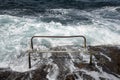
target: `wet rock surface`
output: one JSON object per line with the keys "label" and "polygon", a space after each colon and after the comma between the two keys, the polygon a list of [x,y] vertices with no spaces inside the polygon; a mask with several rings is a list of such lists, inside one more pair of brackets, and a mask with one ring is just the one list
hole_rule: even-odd
{"label": "wet rock surface", "polygon": [[93,53],[98,62],[98,65],[102,66],[104,71],[105,70],[108,72],[113,72],[120,75],[120,48],[119,47],[107,46],[97,46],[95,47],[90,47],[90,51],[91,49]]}
{"label": "wet rock surface", "polygon": [[[77,70],[72,72],[68,67],[71,66],[66,63],[70,63],[69,60],[69,59],[62,58],[62,59],[58,57],[58,54],[59,53],[56,53],[52,54],[53,63],[58,65],[59,70],[59,74],[57,76],[57,80],[74,80],[78,79],[85,80],[96,80],[96,78],[92,76],[93,73],[91,72],[96,72],[100,74],[102,74],[102,73],[98,67],[101,67],[103,71],[107,74],[113,75],[114,76],[119,80],[120,78],[120,48],[117,46],[90,46],[88,47],[89,53],[90,51],[93,55],[93,59],[92,63],[94,64],[90,65],[89,63],[79,62],[75,62],[73,61],[74,64],[73,65],[79,69]],[[49,74],[49,69],[53,68],[53,65],[49,64],[43,64],[41,65],[37,68],[35,70],[31,70],[26,72],[17,72],[13,71],[9,68],[0,68],[0,80],[48,80],[47,78],[48,72]],[[100,75],[99,80],[110,80],[110,79],[109,79],[103,76],[101,76]],[[63,53],[59,55],[60,56],[66,56],[68,57],[69,55],[65,53]],[[114,80],[115,79],[111,79],[112,80]],[[90,74],[87,73],[92,73]],[[55,48],[54,50],[56,50]]]}
{"label": "wet rock surface", "polygon": [[4,69],[0,69],[0,80],[48,80],[46,77],[47,72],[43,70],[48,66],[44,65],[42,66],[41,66],[35,70],[30,71],[26,72],[17,72],[10,70]]}

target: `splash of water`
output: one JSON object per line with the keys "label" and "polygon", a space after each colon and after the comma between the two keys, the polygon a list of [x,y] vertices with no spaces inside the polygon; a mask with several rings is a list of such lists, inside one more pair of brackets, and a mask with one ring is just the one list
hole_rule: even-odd
{"label": "splash of water", "polygon": [[[58,18],[67,19],[62,17],[69,14],[74,15],[79,15],[86,16],[90,20],[93,22],[89,24],[83,21],[82,22],[77,22],[77,24],[72,24],[64,25],[59,22],[55,22],[54,20],[49,22],[45,22],[40,18],[42,17],[19,17],[8,15],[0,15],[0,59],[0,67],[11,67],[13,70],[22,71],[20,70],[25,71],[29,69],[26,66],[26,64],[28,64],[26,54],[23,54],[29,49],[30,45],[30,38],[35,35],[56,35],[58,36],[63,35],[61,36],[70,35],[82,35],[86,36],[88,45],[110,45],[108,44],[115,45],[119,45],[120,43],[120,33],[119,22],[120,24],[119,18],[119,14],[116,10],[116,8],[102,8],[104,9],[94,10],[89,12],[89,11],[69,9],[53,9],[50,11],[58,12],[58,11],[62,13],[63,14],[58,16],[52,15],[54,16]],[[55,46],[61,44],[61,42],[68,44],[77,44],[81,43],[78,41],[81,39],[75,39],[65,40],[55,39],[53,42],[53,39],[44,39],[42,43],[46,43],[50,45],[47,46]],[[69,61],[67,65],[65,66],[69,66],[69,69],[72,73],[76,67],[74,66],[72,61]],[[56,64],[52,63],[49,64],[53,64],[54,67],[57,71],[54,73],[56,74],[60,73],[59,72],[58,66]],[[51,79],[52,75],[55,78],[54,76],[58,76],[49,73],[47,77],[47,78]],[[88,59],[84,57],[88,57],[90,56],[80,55],[83,56],[85,60],[86,59]],[[71,58],[75,55],[71,55],[69,52],[69,55]],[[117,18],[112,14],[116,13]],[[35,47],[39,47],[36,45],[39,43],[35,42],[36,43]],[[37,62],[37,61],[33,63],[31,64],[36,64]],[[43,57],[47,56],[44,53]],[[47,17],[51,16],[51,15],[47,16]],[[20,62],[21,64],[18,63]]]}

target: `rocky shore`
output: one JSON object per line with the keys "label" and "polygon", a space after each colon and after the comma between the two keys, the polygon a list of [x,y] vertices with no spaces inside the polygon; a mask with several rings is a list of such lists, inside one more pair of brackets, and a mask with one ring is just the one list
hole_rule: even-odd
{"label": "rocky shore", "polygon": [[[56,80],[80,80],[78,79],[85,80],[97,80],[96,75],[99,76],[99,80],[111,80],[120,79],[120,46],[89,46],[87,50],[93,54],[93,58],[92,65],[88,64],[90,63],[80,62],[73,62],[75,67],[76,67],[80,70],[76,71],[73,71],[71,74],[71,71],[65,66],[66,64],[66,60],[64,59],[59,59],[53,58],[58,56],[56,54],[52,55],[53,61],[58,66],[59,70],[59,72],[56,78],[58,79]],[[41,64],[37,69],[24,72],[19,72],[13,71],[9,68],[0,68],[0,80],[48,80],[47,76],[49,72],[49,70],[52,70],[53,66],[54,65],[46,64]],[[107,78],[106,75],[111,77],[111,78],[112,79]],[[63,56],[66,54],[62,54]],[[95,76],[95,77],[93,76],[94,74]],[[112,77],[110,76],[114,76]],[[97,75],[98,74],[100,75]]]}

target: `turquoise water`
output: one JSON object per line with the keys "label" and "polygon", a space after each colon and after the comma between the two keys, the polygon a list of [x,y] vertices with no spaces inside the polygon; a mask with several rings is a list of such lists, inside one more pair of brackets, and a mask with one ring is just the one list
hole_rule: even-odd
{"label": "turquoise water", "polygon": [[[30,48],[30,40],[32,36],[39,35],[53,36],[55,35],[59,36],[80,35],[84,35],[87,39],[87,45],[120,45],[120,23],[119,16],[120,18],[120,13],[116,11],[116,7],[105,7],[107,8],[103,8],[90,11],[69,9],[53,9],[52,11],[56,12],[60,12],[63,14],[58,15],[54,15],[50,14],[47,18],[53,16],[51,17],[55,17],[66,20],[64,19],[66,19],[65,15],[69,14],[74,15],[86,16],[91,21],[84,21],[84,20],[79,22],[79,19],[77,23],[72,22],[72,24],[67,24],[65,25],[61,23],[58,21],[52,20],[48,22],[42,20],[43,18],[42,14],[41,16],[40,14],[39,17],[31,16],[32,17],[26,16],[20,17],[16,16],[6,15],[0,15],[0,66],[3,67],[8,67],[13,66],[11,67],[20,66],[15,60],[17,60],[18,56],[23,52]],[[79,44],[79,39],[61,40],[63,39],[53,41],[52,39],[47,39],[47,43],[51,44],[52,45],[57,45],[61,44],[61,42],[68,44],[74,44],[74,42],[77,44]],[[21,64],[26,64],[27,62],[27,58],[23,58],[23,60],[26,60],[20,64],[22,65],[23,67],[26,66]],[[115,14],[117,15],[112,15]]]}

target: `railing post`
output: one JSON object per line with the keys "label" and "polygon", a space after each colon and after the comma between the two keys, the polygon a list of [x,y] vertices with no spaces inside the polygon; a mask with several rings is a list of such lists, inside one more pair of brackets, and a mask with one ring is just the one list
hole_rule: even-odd
{"label": "railing post", "polygon": [[92,65],[92,54],[90,50],[90,60],[89,64]]}
{"label": "railing post", "polygon": [[86,48],[87,47],[86,44],[86,38],[83,36],[82,36],[84,40],[84,47]]}
{"label": "railing post", "polygon": [[28,55],[29,67],[30,69],[31,67],[31,52],[29,52]]}
{"label": "railing post", "polygon": [[31,39],[31,48],[33,51],[33,41],[32,41],[34,37],[34,35]]}

